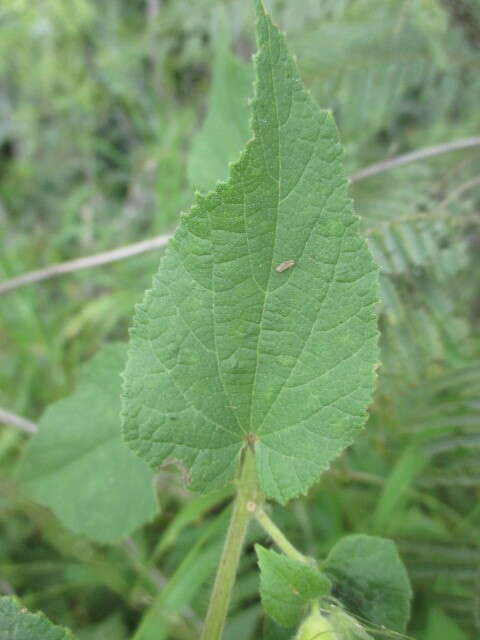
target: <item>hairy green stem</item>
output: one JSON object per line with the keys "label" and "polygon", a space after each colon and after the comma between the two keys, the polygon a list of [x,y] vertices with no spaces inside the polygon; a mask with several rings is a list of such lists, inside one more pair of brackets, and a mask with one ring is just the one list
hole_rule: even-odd
{"label": "hairy green stem", "polygon": [[243,545],[244,540],[251,514],[247,506],[256,496],[256,478],[254,452],[248,446],[245,450],[238,482],[238,488],[231,519],[224,545],[211,596],[201,640],[220,640],[223,631]]}
{"label": "hairy green stem", "polygon": [[254,513],[255,517],[258,522],[273,541],[284,554],[291,559],[304,564],[311,564],[311,560],[296,549],[290,542],[277,526],[262,509],[254,503],[250,503],[248,507],[251,512]]}

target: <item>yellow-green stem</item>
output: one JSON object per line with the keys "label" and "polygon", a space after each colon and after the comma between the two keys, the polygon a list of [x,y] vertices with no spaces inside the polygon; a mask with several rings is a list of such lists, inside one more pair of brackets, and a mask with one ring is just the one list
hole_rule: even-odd
{"label": "yellow-green stem", "polygon": [[249,507],[254,514],[256,519],[265,531],[284,554],[291,559],[304,564],[311,564],[311,559],[304,555],[295,548],[277,526],[262,509],[262,508],[254,504],[249,505]]}
{"label": "yellow-green stem", "polygon": [[237,494],[215,581],[211,595],[203,632],[200,640],[221,640],[233,588],[246,532],[252,514],[247,507],[248,503],[256,498],[256,478],[254,453],[249,447],[245,448],[238,484]]}

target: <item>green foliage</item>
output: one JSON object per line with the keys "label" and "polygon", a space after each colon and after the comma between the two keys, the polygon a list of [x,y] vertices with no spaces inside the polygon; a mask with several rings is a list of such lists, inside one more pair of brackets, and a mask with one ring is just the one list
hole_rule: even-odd
{"label": "green foliage", "polygon": [[425,466],[426,462],[424,453],[419,447],[408,448],[398,460],[383,488],[377,504],[373,518],[376,531],[387,533],[395,520],[396,514],[400,512],[399,508],[412,486],[416,477]]}
{"label": "green foliage", "polygon": [[188,163],[188,173],[191,184],[202,191],[206,192],[214,188],[217,182],[228,178],[228,167],[242,149],[250,134],[248,118],[248,106],[247,101],[252,89],[252,74],[250,66],[242,62],[230,53],[229,29],[224,12],[219,12],[215,34],[215,60],[207,115],[202,127],[193,140]]}
{"label": "green foliage", "polygon": [[48,640],[74,640],[74,636],[68,630],[54,625],[41,613],[32,614],[27,611],[17,599],[10,597],[2,597],[0,600],[0,637],[4,640]]}
{"label": "green foliage", "polygon": [[77,389],[73,394],[49,407],[39,424],[39,432],[29,442],[19,470],[19,478],[34,499],[50,507],[66,526],[100,543],[113,543],[128,535],[135,529],[153,518],[157,510],[153,494],[153,478],[147,467],[126,448],[121,441],[119,420],[120,400],[120,373],[126,353],[125,344],[108,345],[85,367]]}
{"label": "green foliage", "polygon": [[440,609],[431,609],[428,614],[427,627],[424,635],[421,640],[468,640],[464,632]]}
{"label": "green foliage", "polygon": [[115,615],[108,618],[103,622],[96,624],[77,633],[78,640],[126,640],[127,634],[125,627],[118,615]]}
{"label": "green foliage", "polygon": [[322,567],[333,583],[333,592],[348,609],[375,625],[401,632],[405,631],[410,615],[410,602],[412,593],[408,576],[405,568],[392,541],[382,538],[358,534],[345,537],[336,544],[330,552]]}
{"label": "green foliage", "polygon": [[[166,458],[179,459],[189,470],[193,488],[205,491],[229,483],[238,465],[239,454],[246,442],[254,442],[260,486],[267,495],[283,503],[308,490],[320,474],[351,441],[363,423],[373,387],[376,358],[376,321],[373,309],[376,297],[376,269],[358,231],[341,164],[341,150],[332,117],[315,105],[299,81],[294,64],[278,31],[260,14],[258,21],[257,93],[253,105],[253,137],[238,163],[231,166],[231,178],[206,197],[199,196],[190,214],[184,217],[163,259],[153,286],[137,309],[125,376],[124,399],[124,432],[128,443],[155,468]],[[292,267],[281,271],[284,262]]]}
{"label": "green foliage", "polygon": [[[202,187],[205,191],[227,176],[227,160],[236,160],[243,145],[236,118],[248,113],[240,109],[252,92],[246,81],[232,82],[227,69],[244,68],[252,49],[250,3],[241,0],[168,1],[49,0],[42,3],[5,0],[0,7],[0,278],[5,278],[46,265],[136,241],[173,228],[192,200],[192,164],[210,172],[217,153],[225,158]],[[479,261],[479,153],[475,148],[423,161],[350,185],[362,231],[380,265],[380,366],[375,404],[370,408],[368,426],[309,494],[286,509],[275,507],[272,516],[299,549],[322,558],[344,534],[363,532],[392,536],[407,566],[415,595],[408,635],[417,638],[478,638],[478,568],[480,513],[477,502],[480,355],[478,335]],[[480,7],[477,0],[301,0],[269,0],[268,5],[296,53],[301,76],[320,106],[332,109],[346,149],[347,174],[384,158],[479,133]],[[234,489],[192,498],[169,466],[155,476],[162,511],[124,543],[102,548],[71,531],[20,493],[13,473],[27,436],[0,425],[0,592],[17,592],[30,610],[44,609],[51,619],[89,637],[98,629],[122,637],[111,621],[113,611],[131,638],[137,629],[177,640],[197,640],[226,524],[224,504]],[[36,420],[49,404],[71,394],[79,367],[107,341],[126,340],[132,312],[158,262],[157,252],[18,290],[0,304],[0,405]],[[225,635],[230,640],[291,640],[292,632],[261,616],[254,542],[269,544],[257,529],[251,528]],[[348,637],[353,619],[324,605],[321,611]],[[197,150],[205,130],[217,121],[223,134],[211,137],[203,161]],[[221,92],[221,71],[229,83],[228,96]],[[228,30],[217,18],[221,4]]]}
{"label": "green foliage", "polygon": [[159,591],[151,607],[145,614],[135,634],[135,640],[167,640],[171,623],[172,616],[179,615],[185,607],[197,597],[200,590],[205,581],[212,577],[218,564],[224,534],[227,522],[226,516],[230,513],[222,513],[203,531],[194,545],[187,550],[182,551],[183,555],[177,568],[171,576],[167,585]]}
{"label": "green foliage", "polygon": [[262,604],[267,614],[278,623],[287,627],[292,627],[296,625],[309,602],[327,594],[331,586],[330,582],[325,575],[315,568],[291,559],[279,554],[272,550],[268,550],[257,544],[256,548],[261,574],[261,592]]}

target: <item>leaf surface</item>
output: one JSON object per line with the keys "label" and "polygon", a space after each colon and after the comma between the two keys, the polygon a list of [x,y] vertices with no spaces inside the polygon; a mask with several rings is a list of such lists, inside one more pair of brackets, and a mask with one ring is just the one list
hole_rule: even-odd
{"label": "leaf surface", "polygon": [[40,612],[34,614],[27,611],[17,599],[12,597],[0,597],[0,636],[1,640],[75,640],[73,634],[67,629],[54,625]]}
{"label": "leaf surface", "polygon": [[[255,444],[258,479],[265,494],[283,503],[307,490],[362,427],[373,390],[377,335],[374,307],[377,289],[377,270],[358,229],[358,219],[354,216],[341,159],[342,152],[332,115],[320,110],[302,84],[282,36],[257,1],[256,95],[252,104],[252,137],[238,163],[231,165],[230,179],[205,196],[198,195],[196,203],[182,221],[164,256],[153,285],[136,312],[125,374],[123,416],[125,437],[130,446],[156,469],[165,459],[175,459],[188,468],[193,488],[204,492],[231,482],[246,442]],[[280,271],[275,268],[288,262],[291,267]]]}
{"label": "leaf surface", "polygon": [[259,545],[255,545],[261,572],[261,586],[260,590],[263,607],[268,615],[279,624],[290,628],[297,624],[307,604],[312,600],[329,593],[331,582],[318,569],[302,564],[272,550],[268,550]]}
{"label": "leaf surface", "polygon": [[341,539],[330,552],[322,568],[333,582],[335,595],[341,600],[348,610],[365,618],[375,625],[383,626],[394,631],[404,632],[410,615],[411,588],[407,572],[394,543],[390,540],[380,537],[364,535],[351,535]]}
{"label": "leaf surface", "polygon": [[101,543],[113,543],[128,535],[135,529],[154,517],[157,510],[154,497],[152,473],[142,460],[138,459],[122,442],[119,416],[120,408],[120,374],[126,356],[126,346],[121,343],[104,347],[84,368],[80,382],[73,394],[51,405],[40,420],[38,432],[29,443],[19,469],[20,482],[24,483],[33,499],[51,508],[60,520],[71,529]]}

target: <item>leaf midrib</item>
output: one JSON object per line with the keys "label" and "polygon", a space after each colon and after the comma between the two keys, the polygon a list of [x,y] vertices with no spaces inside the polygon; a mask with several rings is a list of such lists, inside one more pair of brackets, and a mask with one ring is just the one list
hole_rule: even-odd
{"label": "leaf midrib", "polygon": [[[277,134],[277,176],[276,180],[277,186],[277,199],[275,209],[276,213],[275,217],[273,243],[271,254],[270,266],[268,276],[261,314],[260,313],[259,327],[256,344],[256,354],[255,367],[250,398],[249,424],[250,432],[257,434],[257,430],[252,426],[254,400],[256,392],[258,367],[260,354],[259,350],[260,340],[262,333],[262,325],[265,311],[270,293],[270,286],[277,239],[279,208],[281,189],[281,173],[282,169],[280,147],[278,108],[278,102],[273,75],[271,62],[272,58],[270,25],[267,22],[268,38],[268,54],[269,69],[274,100],[275,112],[275,130]],[[248,232],[246,226],[245,231],[248,239]]]}

